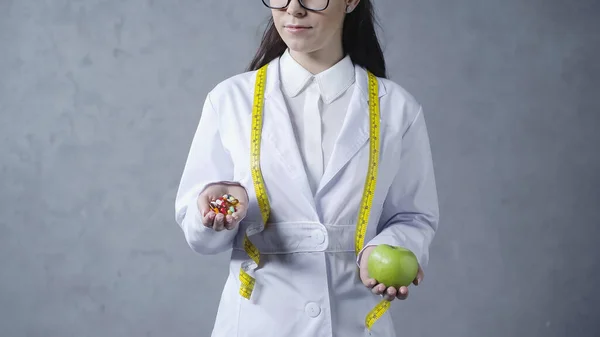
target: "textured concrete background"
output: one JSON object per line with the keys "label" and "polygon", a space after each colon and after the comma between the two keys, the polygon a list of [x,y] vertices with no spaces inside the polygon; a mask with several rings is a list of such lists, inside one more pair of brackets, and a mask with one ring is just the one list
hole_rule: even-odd
{"label": "textured concrete background", "polygon": [[[252,57],[268,12],[259,1],[53,0],[0,0],[0,336],[80,337],[85,336],[209,336],[226,270],[227,254],[204,258],[191,252],[174,220],[173,199],[204,97],[218,81],[242,71]],[[423,286],[415,288],[408,301],[394,304],[405,308],[396,321],[402,336],[499,336],[590,337],[600,335],[599,313],[600,163],[600,2],[596,0],[413,1],[377,0],[376,4],[384,31],[381,35],[392,79],[404,86],[425,105],[439,185],[442,219]]]}

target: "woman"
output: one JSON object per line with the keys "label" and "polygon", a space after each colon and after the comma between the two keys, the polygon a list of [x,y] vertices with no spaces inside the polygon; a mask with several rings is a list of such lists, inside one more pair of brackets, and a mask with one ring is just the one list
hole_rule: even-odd
{"label": "woman", "polygon": [[[232,77],[220,83],[208,94],[184,170],[176,200],[176,218],[191,248],[201,254],[215,254],[231,249],[230,272],[224,287],[212,336],[219,337],[247,336],[308,337],[343,336],[396,336],[388,305],[394,298],[406,299],[409,289],[389,287],[369,277],[366,260],[375,246],[385,244],[407,248],[415,254],[420,265],[414,284],[420,284],[428,258],[428,250],[438,224],[438,205],[429,141],[421,105],[399,85],[385,78],[385,63],[374,29],[370,0],[262,0],[271,9],[272,19],[249,71]],[[228,193],[240,201],[233,214],[215,213],[209,206],[210,201]],[[366,319],[369,313],[379,309],[380,314]]]}

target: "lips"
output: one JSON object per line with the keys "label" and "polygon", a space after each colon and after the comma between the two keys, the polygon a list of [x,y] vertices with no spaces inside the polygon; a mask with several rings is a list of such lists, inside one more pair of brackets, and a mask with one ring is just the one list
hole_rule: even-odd
{"label": "lips", "polygon": [[312,28],[310,26],[300,25],[285,25],[284,27],[288,32],[293,33],[297,33],[304,32]]}
{"label": "lips", "polygon": [[294,29],[306,29],[310,28],[310,26],[298,25],[285,25],[285,28]]}

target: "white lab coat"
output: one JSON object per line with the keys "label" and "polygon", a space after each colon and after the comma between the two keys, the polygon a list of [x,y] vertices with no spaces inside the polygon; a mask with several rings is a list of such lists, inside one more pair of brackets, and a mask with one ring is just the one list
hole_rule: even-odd
{"label": "white lab coat", "polygon": [[[271,217],[264,232],[250,237],[261,253],[261,266],[256,271],[256,286],[250,301],[243,298],[238,294],[240,264],[248,259],[242,245],[245,228],[261,220],[250,170],[250,148],[251,116],[256,72],[248,72],[234,76],[218,84],[207,96],[184,170],[176,200],[176,218],[190,247],[199,254],[216,254],[232,248],[229,274],[223,289],[212,337],[357,337],[370,335],[364,324],[365,316],[381,299],[362,284],[359,277],[354,245],[355,228],[369,159],[369,117],[367,72],[355,65],[356,86],[338,139],[315,196],[311,192],[280,87],[278,58],[269,63],[266,82],[262,142],[261,167],[271,206]],[[423,268],[427,265],[430,245],[438,225],[438,203],[429,140],[421,106],[410,94],[392,81],[378,78],[381,115],[381,145],[380,168],[365,245],[389,244],[406,247],[414,252]],[[203,226],[196,202],[198,195],[208,183],[231,180],[245,187],[250,201],[247,216],[235,230],[216,232]],[[408,308],[411,302],[395,300],[390,310],[371,329],[372,336],[396,337],[390,313],[399,307]]]}

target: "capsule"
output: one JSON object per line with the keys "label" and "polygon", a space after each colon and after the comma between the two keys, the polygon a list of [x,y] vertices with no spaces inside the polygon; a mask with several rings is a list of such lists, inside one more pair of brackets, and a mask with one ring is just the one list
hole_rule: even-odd
{"label": "capsule", "polygon": [[210,201],[209,206],[211,210],[218,214],[227,214],[232,215],[236,210],[235,206],[240,203],[238,200],[229,194],[225,194],[219,198],[215,200]]}

